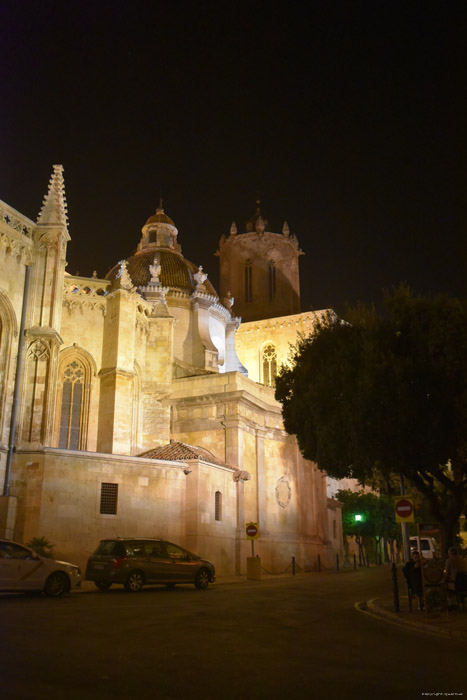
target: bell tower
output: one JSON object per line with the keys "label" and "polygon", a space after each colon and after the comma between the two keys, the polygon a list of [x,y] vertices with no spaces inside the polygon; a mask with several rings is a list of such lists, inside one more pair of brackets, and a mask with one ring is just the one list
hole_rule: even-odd
{"label": "bell tower", "polygon": [[258,200],[255,215],[246,222],[246,232],[238,234],[236,223],[231,224],[229,237],[222,235],[217,253],[220,259],[220,298],[227,297],[229,292],[234,299],[234,312],[246,322],[295,314],[300,312],[300,298],[298,257],[303,254],[299,247],[297,239],[290,231],[287,222],[284,222],[281,234],[267,231],[268,222],[262,215]]}

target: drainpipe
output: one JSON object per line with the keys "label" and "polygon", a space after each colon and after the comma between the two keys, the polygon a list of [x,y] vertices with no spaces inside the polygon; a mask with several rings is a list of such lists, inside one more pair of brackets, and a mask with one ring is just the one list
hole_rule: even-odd
{"label": "drainpipe", "polygon": [[25,266],[25,273],[24,289],[21,322],[19,334],[17,359],[14,391],[11,416],[9,438],[9,443],[7,456],[3,496],[9,496],[10,492],[10,482],[12,458],[14,448],[14,444],[16,425],[16,420],[18,404],[18,399],[20,384],[25,325],[29,290],[30,266]]}

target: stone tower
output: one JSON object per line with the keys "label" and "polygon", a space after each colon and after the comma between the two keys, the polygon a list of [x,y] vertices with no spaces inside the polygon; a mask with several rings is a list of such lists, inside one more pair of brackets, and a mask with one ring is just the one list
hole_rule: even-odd
{"label": "stone tower", "polygon": [[220,259],[220,291],[221,299],[233,297],[235,314],[245,322],[300,313],[299,265],[298,259],[302,252],[299,248],[297,238],[290,234],[288,223],[284,222],[281,235],[267,231],[268,222],[262,215],[258,200],[255,214],[246,224],[246,232],[239,234],[236,226],[233,222],[228,237],[222,236],[217,253]]}

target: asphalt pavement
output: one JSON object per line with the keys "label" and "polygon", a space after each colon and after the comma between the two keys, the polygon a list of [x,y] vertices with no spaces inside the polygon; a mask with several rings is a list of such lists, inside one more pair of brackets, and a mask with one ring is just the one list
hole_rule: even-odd
{"label": "asphalt pavement", "polygon": [[[458,610],[450,611],[446,610],[420,611],[415,600],[410,610],[409,597],[404,593],[405,589],[401,569],[398,567],[397,574],[399,591],[397,612],[394,596],[374,597],[365,600],[355,601],[355,609],[362,613],[386,623],[414,629],[427,634],[467,639],[467,610],[460,606]],[[230,584],[251,584],[283,579],[291,578],[291,573],[275,574],[263,573],[259,581],[252,580],[243,575],[218,576],[214,586],[220,586]],[[342,573],[342,568],[340,572],[331,570],[318,573],[296,573],[297,577],[305,577],[325,575],[330,575]],[[95,584],[88,581],[82,581],[81,589],[77,593],[96,592]]]}

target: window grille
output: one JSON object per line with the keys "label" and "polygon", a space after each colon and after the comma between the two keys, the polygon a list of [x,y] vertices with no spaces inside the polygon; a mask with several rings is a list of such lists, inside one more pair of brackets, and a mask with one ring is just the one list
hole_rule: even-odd
{"label": "window grille", "polygon": [[101,486],[100,509],[100,514],[107,515],[113,515],[117,514],[118,490],[118,483],[102,483]]}
{"label": "window grille", "polygon": [[263,384],[273,387],[275,384],[277,372],[277,353],[274,345],[269,344],[264,347],[262,355],[263,377]]}
{"label": "window grille", "polygon": [[220,491],[216,491],[215,496],[215,520],[217,521],[221,521],[222,519],[222,494]]}

